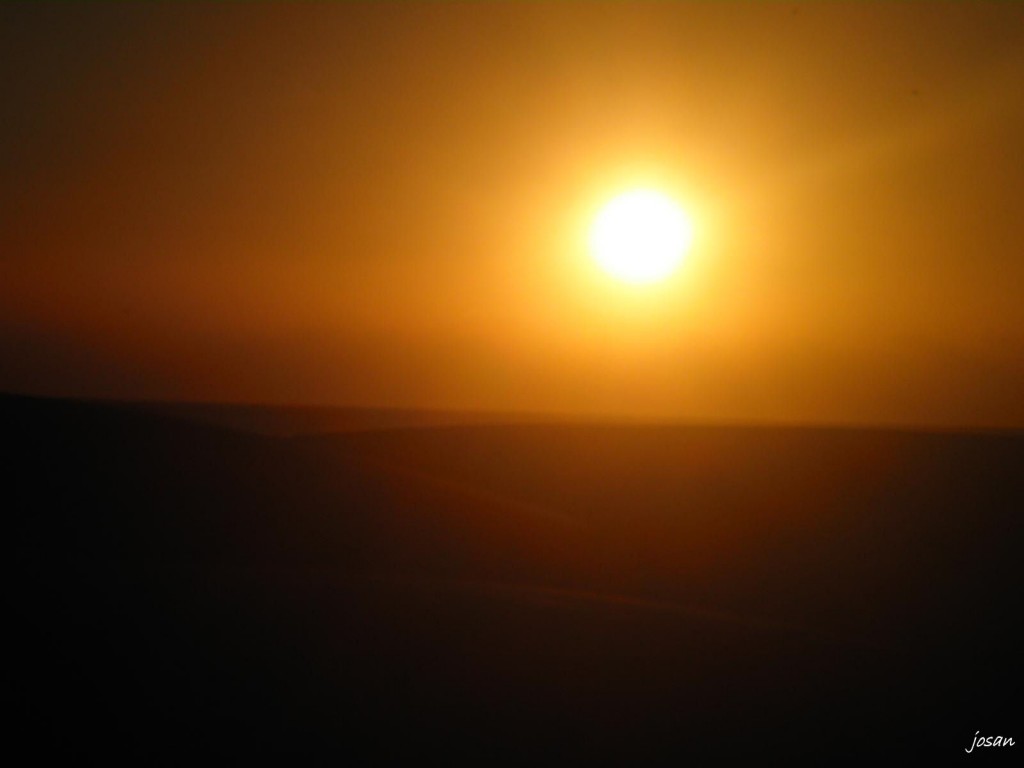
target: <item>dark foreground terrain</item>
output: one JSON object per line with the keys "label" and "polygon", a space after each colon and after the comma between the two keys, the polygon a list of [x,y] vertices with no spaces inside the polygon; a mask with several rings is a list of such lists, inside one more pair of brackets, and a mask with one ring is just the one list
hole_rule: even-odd
{"label": "dark foreground terrain", "polygon": [[[525,424],[362,428],[336,435],[277,437],[202,423],[182,411],[0,397],[7,460],[3,482],[13,600],[8,615],[12,747],[147,763],[184,757],[311,756],[416,764],[597,761],[620,764],[757,761],[888,764],[904,756],[924,764],[984,758],[1012,762],[1024,748],[1021,707],[1024,438],[1019,434],[953,434],[898,431]],[[964,754],[978,732],[1015,737],[1017,746]]]}

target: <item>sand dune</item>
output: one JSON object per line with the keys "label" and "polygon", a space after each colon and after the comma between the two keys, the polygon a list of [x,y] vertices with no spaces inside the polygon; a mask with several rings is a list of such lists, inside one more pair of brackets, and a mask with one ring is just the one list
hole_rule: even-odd
{"label": "sand dune", "polygon": [[967,744],[980,717],[1011,733],[1020,711],[1012,696],[1021,672],[1015,602],[1020,595],[1024,440],[1020,435],[856,430],[565,424],[467,425],[274,438],[133,408],[8,397],[0,402],[13,459],[7,477],[15,585],[16,685],[26,735],[82,746],[116,742],[143,755],[157,742],[239,752],[272,750],[416,760],[426,751],[483,759],[724,759],[776,753],[841,762],[879,753],[947,755]]}

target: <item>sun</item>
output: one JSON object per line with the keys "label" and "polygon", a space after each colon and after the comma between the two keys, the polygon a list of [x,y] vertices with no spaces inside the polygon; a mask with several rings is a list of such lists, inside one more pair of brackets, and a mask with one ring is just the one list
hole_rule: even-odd
{"label": "sun", "polygon": [[619,195],[606,204],[597,215],[590,232],[590,247],[596,261],[609,274],[618,279],[631,284],[647,284],[665,279],[677,269],[692,244],[693,230],[692,222],[680,206],[670,197],[660,192],[648,189],[637,189]]}

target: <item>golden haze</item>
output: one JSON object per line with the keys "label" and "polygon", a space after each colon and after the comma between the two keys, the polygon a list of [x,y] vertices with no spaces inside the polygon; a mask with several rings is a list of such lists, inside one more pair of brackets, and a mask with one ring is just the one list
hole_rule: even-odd
{"label": "golden haze", "polygon": [[[1024,131],[1024,33],[1013,4],[920,6],[772,5],[554,3],[397,6],[116,7],[70,10],[48,28],[27,10],[6,10],[13,63],[4,79],[5,99],[18,118],[5,125],[0,310],[4,389],[60,394],[558,411],[705,419],[1024,426],[1024,347],[1023,176],[1019,137]],[[640,186],[664,189],[692,216],[701,236],[675,276],[638,294],[595,272],[585,239],[595,212],[617,193]]]}

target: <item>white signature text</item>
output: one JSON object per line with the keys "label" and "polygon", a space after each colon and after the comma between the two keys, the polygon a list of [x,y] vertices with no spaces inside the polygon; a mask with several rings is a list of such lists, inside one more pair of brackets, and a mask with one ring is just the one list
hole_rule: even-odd
{"label": "white signature text", "polygon": [[970,754],[976,747],[980,748],[985,747],[1000,747],[1013,746],[1015,743],[1011,737],[993,736],[982,737],[978,735],[981,732],[977,731],[972,741],[970,748],[964,750]]}

